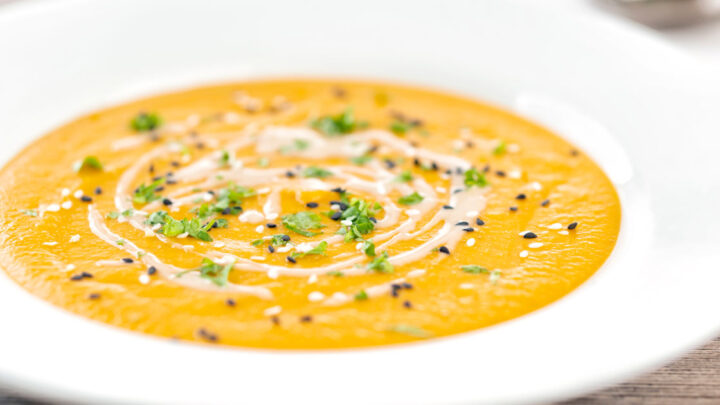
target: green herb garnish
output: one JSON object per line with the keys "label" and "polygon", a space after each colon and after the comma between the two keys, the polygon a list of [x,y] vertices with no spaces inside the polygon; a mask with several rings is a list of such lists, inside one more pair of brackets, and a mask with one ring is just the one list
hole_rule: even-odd
{"label": "green herb garnish", "polygon": [[499,144],[494,148],[492,154],[498,156],[504,154],[506,151],[506,142],[501,140]]}
{"label": "green herb garnish", "polygon": [[366,255],[372,257],[376,256],[375,249],[375,245],[373,241],[371,240],[365,240],[364,242],[363,240],[362,250]]}
{"label": "green herb garnish", "polygon": [[140,132],[151,131],[157,128],[162,124],[162,120],[157,114],[153,113],[147,113],[141,112],[133,118],[130,125],[136,131]]}
{"label": "green herb garnish", "polygon": [[406,170],[402,172],[395,178],[395,181],[400,182],[409,182],[413,180],[413,178],[412,174],[410,170]]}
{"label": "green herb garnish", "polygon": [[117,219],[120,215],[120,213],[116,211],[110,211],[106,216],[106,218],[111,219]]}
{"label": "green herb garnish", "polygon": [[329,136],[337,136],[350,133],[357,129],[366,127],[368,123],[358,121],[354,118],[353,108],[348,108],[338,115],[321,117],[312,121],[310,125],[315,129]]}
{"label": "green herb garnish", "polygon": [[355,293],[354,299],[357,301],[361,301],[366,300],[369,298],[368,295],[365,290],[361,290],[361,291],[356,294]]}
{"label": "green herb garnish", "polygon": [[207,258],[203,258],[201,267],[194,269],[200,272],[200,276],[211,281],[216,285],[221,287],[227,285],[229,273],[233,269],[234,261],[223,266],[223,265],[218,264]]}
{"label": "green herb garnish", "polygon": [[364,165],[369,162],[373,160],[372,156],[368,155],[360,155],[362,156],[357,156],[350,158],[350,161],[355,164],[360,166]]}
{"label": "green herb garnish", "polygon": [[387,252],[384,252],[380,255],[375,257],[367,266],[368,270],[374,271],[380,273],[394,273],[394,267],[388,260],[389,256],[388,256]]}
{"label": "green herb garnish", "polygon": [[483,267],[476,265],[464,265],[462,266],[461,267],[462,271],[473,274],[489,274],[490,272],[489,270]]}
{"label": "green herb garnish", "polygon": [[328,243],[326,241],[322,241],[317,245],[311,249],[306,252],[296,252],[291,255],[294,258],[300,258],[304,257],[308,255],[325,255]]}
{"label": "green herb garnish", "polygon": [[304,177],[325,178],[332,176],[334,174],[330,171],[319,167],[313,166],[311,166],[304,169],[303,174]]}
{"label": "green herb garnish", "polygon": [[292,145],[286,145],[280,148],[280,153],[287,154],[296,151],[302,151],[307,149],[311,145],[308,141],[301,139],[294,139]]}
{"label": "green herb garnish", "polygon": [[430,333],[418,327],[410,325],[403,324],[399,324],[393,326],[389,328],[389,331],[399,333],[418,338],[428,338],[432,336]]}
{"label": "green herb garnish", "polygon": [[320,215],[313,212],[307,211],[293,214],[289,214],[282,217],[282,224],[288,229],[304,236],[314,236],[320,234],[320,232],[312,232],[311,230],[321,229],[326,226],[322,224]]}
{"label": "green herb garnish", "polygon": [[33,217],[37,217],[38,215],[38,214],[37,210],[33,209],[24,209],[26,210],[21,210],[22,213],[29,216]]}
{"label": "green herb garnish", "polygon": [[160,186],[164,183],[165,179],[161,178],[154,181],[146,186],[144,183],[137,188],[134,193],[133,198],[133,202],[139,204],[146,204],[159,199],[162,197],[154,193],[156,188]]}
{"label": "green herb garnish", "polygon": [[413,194],[403,196],[398,199],[398,203],[405,205],[414,205],[419,203],[423,201],[423,196],[422,196],[416,192],[411,193]]}
{"label": "green herb garnish", "polygon": [[483,173],[474,168],[471,168],[465,172],[465,176],[464,183],[469,189],[474,186],[481,187],[485,187],[489,185],[488,181]]}
{"label": "green herb garnish", "polygon": [[102,170],[103,166],[97,157],[93,156],[86,156],[82,161],[78,161],[73,165],[73,169],[76,173],[86,169],[97,170]]}
{"label": "green herb garnish", "polygon": [[402,135],[406,134],[409,130],[413,128],[413,125],[410,124],[399,120],[394,120],[390,125],[390,130],[397,135]]}
{"label": "green herb garnish", "polygon": [[378,213],[383,208],[378,204],[371,205],[363,199],[354,198],[349,202],[349,206],[342,214],[341,219],[344,221],[351,221],[350,225],[344,226],[340,233],[345,235],[345,242],[351,242],[358,238],[362,239],[363,235],[370,233],[374,228],[374,224],[370,218]]}

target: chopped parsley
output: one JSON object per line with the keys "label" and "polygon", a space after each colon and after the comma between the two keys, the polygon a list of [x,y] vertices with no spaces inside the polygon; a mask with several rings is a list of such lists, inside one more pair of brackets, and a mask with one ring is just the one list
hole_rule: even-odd
{"label": "chopped parsley", "polygon": [[257,165],[260,167],[268,167],[270,163],[269,159],[266,157],[262,157],[257,160]]}
{"label": "chopped parsley", "polygon": [[304,169],[303,174],[304,177],[325,178],[332,176],[334,174],[330,171],[316,166],[311,166]]}
{"label": "chopped parsley", "polygon": [[355,294],[354,298],[356,301],[360,301],[367,300],[369,297],[365,290],[361,290],[361,291],[356,294]]}
{"label": "chopped parsley", "polygon": [[413,180],[413,178],[412,174],[410,170],[405,170],[399,174],[395,179],[395,181],[399,182],[403,182],[405,183],[409,182]]}
{"label": "chopped parsley", "polygon": [[195,270],[200,272],[201,277],[208,280],[221,287],[227,285],[230,271],[233,269],[234,261],[223,266],[223,265],[218,264],[207,258],[203,258],[201,266]]}
{"label": "chopped parsley", "polygon": [[365,240],[364,242],[363,240],[362,250],[366,255],[372,257],[376,256],[375,249],[375,245],[373,241],[371,240]]}
{"label": "chopped parsley", "polygon": [[297,213],[285,215],[282,218],[283,225],[288,229],[304,236],[314,236],[319,234],[322,232],[312,232],[311,230],[323,229],[326,226],[322,224],[320,215],[310,211],[306,211]]}
{"label": "chopped parsley", "polygon": [[225,167],[229,166],[233,163],[234,159],[233,155],[230,151],[226,150],[222,150],[220,158],[218,163],[220,167]]}
{"label": "chopped parsley", "polygon": [[33,209],[27,209],[20,211],[24,214],[33,217],[37,217],[38,215],[38,214],[37,210]]}
{"label": "chopped parsley", "polygon": [[366,154],[366,155],[355,156],[355,157],[350,158],[350,161],[355,164],[361,166],[373,160],[372,156]]}
{"label": "chopped parsley", "polygon": [[357,129],[367,127],[367,122],[357,121],[355,118],[352,108],[348,108],[338,115],[321,117],[312,121],[310,124],[313,128],[329,136],[337,136],[350,133]]}
{"label": "chopped parsley", "polygon": [[132,119],[130,124],[132,129],[136,131],[141,132],[151,131],[157,128],[162,124],[162,120],[157,114],[153,113],[149,113],[141,112]]}
{"label": "chopped parsley", "polygon": [[163,178],[159,178],[146,186],[144,183],[137,188],[134,193],[133,198],[133,202],[139,204],[146,204],[161,198],[161,196],[155,194],[155,190],[164,183],[165,179]]}
{"label": "chopped parsley", "polygon": [[489,185],[488,181],[483,173],[474,168],[471,168],[465,172],[465,176],[464,183],[469,189],[474,186],[481,187],[485,187]]}
{"label": "chopped parsley", "polygon": [[297,151],[302,151],[307,149],[311,145],[307,140],[299,139],[294,139],[292,145],[286,145],[280,148],[280,153],[284,154],[288,154]]}
{"label": "chopped parsley", "polygon": [[407,205],[414,205],[419,203],[423,201],[424,198],[419,194],[416,192],[411,193],[413,194],[406,195],[399,198],[398,201],[400,204]]}
{"label": "chopped parsley", "polygon": [[339,271],[331,271],[325,274],[336,277],[344,277],[345,275],[343,272]]}
{"label": "chopped parsley", "polygon": [[390,130],[397,135],[403,135],[413,128],[413,125],[410,124],[399,120],[394,120],[390,125]]}
{"label": "chopped parsley", "polygon": [[325,255],[328,243],[326,241],[322,241],[317,245],[313,248],[309,250],[306,252],[296,252],[291,255],[294,258],[299,258],[304,257],[308,255]]}
{"label": "chopped parsley", "polygon": [[368,270],[374,271],[380,273],[394,273],[394,267],[388,260],[389,256],[388,256],[387,252],[384,252],[380,255],[375,257],[367,266]]}
{"label": "chopped parsley", "polygon": [[374,224],[370,217],[375,215],[383,208],[378,204],[371,205],[363,199],[354,198],[349,203],[348,208],[343,211],[340,218],[344,221],[350,221],[350,224],[340,229],[339,233],[345,235],[344,242],[350,242],[361,238],[374,230]]}
{"label": "chopped parsley", "polygon": [[217,196],[217,201],[212,204],[203,203],[199,208],[193,210],[202,218],[206,218],[214,214],[220,213],[226,215],[234,215],[242,211],[241,203],[247,198],[255,196],[256,192],[254,189],[230,183],[227,187],[218,191]]}
{"label": "chopped parsley", "polygon": [[82,161],[78,161],[73,165],[73,169],[76,173],[86,169],[97,170],[102,170],[103,166],[97,157],[93,156],[86,156]]}
{"label": "chopped parsley", "polygon": [[499,156],[505,153],[506,151],[506,142],[501,140],[499,144],[493,149],[493,155]]}
{"label": "chopped parsley", "polygon": [[462,266],[461,267],[462,271],[473,274],[489,274],[490,272],[489,270],[483,267],[476,265],[464,265]]}
{"label": "chopped parsley", "polygon": [[[168,237],[176,237],[184,233],[194,238],[204,241],[209,242],[213,240],[208,232],[213,226],[216,220],[212,220],[204,224],[200,218],[196,217],[189,219],[176,220],[165,211],[158,211],[151,214],[145,222],[150,225],[163,225],[158,231]],[[224,225],[227,226],[227,221],[224,221]]]}
{"label": "chopped parsley", "polygon": [[120,215],[120,213],[116,211],[110,211],[106,216],[106,218],[111,219],[117,219]]}

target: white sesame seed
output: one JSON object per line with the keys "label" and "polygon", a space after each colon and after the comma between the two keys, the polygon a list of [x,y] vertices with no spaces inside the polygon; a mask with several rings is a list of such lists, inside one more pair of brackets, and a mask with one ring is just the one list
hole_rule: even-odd
{"label": "white sesame seed", "polygon": [[63,188],[61,191],[61,195],[62,197],[66,197],[70,195],[70,190],[67,188]]}
{"label": "white sesame seed", "polygon": [[181,239],[183,238],[187,238],[189,235],[188,231],[183,233],[182,233],[178,235],[177,234],[177,238]]}
{"label": "white sesame seed", "polygon": [[461,289],[463,289],[467,290],[475,288],[474,284],[468,283],[463,283],[459,285],[460,290]]}
{"label": "white sesame seed", "polygon": [[54,246],[58,244],[59,243],[54,241],[51,241],[47,242],[43,242],[43,245],[50,246]]}
{"label": "white sesame seed", "polygon": [[204,193],[202,197],[202,200],[206,202],[212,201],[214,197],[212,194],[208,193]]}
{"label": "white sesame seed", "polygon": [[263,312],[265,316],[273,316],[278,314],[282,311],[282,307],[280,306],[274,306],[264,310],[264,312]]}
{"label": "white sesame seed", "polygon": [[51,204],[46,207],[45,211],[50,212],[56,212],[60,210],[60,205],[58,204]]}
{"label": "white sesame seed", "polygon": [[519,253],[520,258],[521,257],[524,258],[528,257],[529,253],[527,250],[524,250]]}
{"label": "white sesame seed", "polygon": [[530,184],[530,188],[534,189],[534,190],[538,191],[542,190],[542,185],[538,182],[533,182],[531,183]]}
{"label": "white sesame seed", "polygon": [[262,225],[260,225],[256,227],[255,231],[258,233],[262,233],[264,230],[264,226]]}
{"label": "white sesame seed", "polygon": [[250,259],[256,261],[262,261],[266,260],[266,257],[264,256],[250,256]]}
{"label": "white sesame seed", "polygon": [[358,250],[361,250],[364,244],[363,242],[358,242],[355,247],[357,251]]}
{"label": "white sesame seed", "polygon": [[332,298],[335,300],[345,300],[347,299],[347,295],[345,293],[339,292],[335,292],[334,294],[333,292]]}
{"label": "white sesame seed", "polygon": [[420,214],[420,211],[416,209],[410,209],[405,211],[405,213],[409,216],[415,216]]}
{"label": "white sesame seed", "polygon": [[515,143],[511,144],[508,144],[506,148],[506,150],[510,153],[515,153],[519,152],[520,148],[521,147],[517,144],[513,144]]}
{"label": "white sesame seed", "polygon": [[439,193],[446,193],[447,191],[447,189],[443,187],[438,186],[434,189]]}
{"label": "white sesame seed", "polygon": [[139,276],[139,282],[142,284],[148,284],[150,281],[150,276],[148,275],[149,274],[143,273]]}
{"label": "white sesame seed", "polygon": [[70,209],[72,206],[72,202],[68,200],[62,203],[61,206],[64,209]]}
{"label": "white sesame seed", "polygon": [[554,230],[558,230],[562,228],[562,224],[558,223],[554,223],[550,225],[549,224],[548,229]]}
{"label": "white sesame seed", "polygon": [[151,228],[154,232],[155,231],[159,230],[162,226],[161,224],[156,224],[151,227]]}
{"label": "white sesame seed", "polygon": [[467,213],[466,211],[466,216],[469,217],[475,217],[480,213],[477,211],[468,211]]}
{"label": "white sesame seed", "polygon": [[73,194],[74,197],[78,199],[80,199],[83,195],[84,194],[82,190],[76,190]]}
{"label": "white sesame seed", "polygon": [[558,232],[559,234],[564,235],[569,235],[569,231],[565,230],[562,230]]}
{"label": "white sesame seed", "polygon": [[263,188],[259,189],[257,191],[258,194],[266,194],[270,192],[272,190],[268,187]]}
{"label": "white sesame seed", "polygon": [[308,300],[312,302],[317,302],[322,300],[326,297],[325,296],[322,292],[316,291],[312,291],[308,296]]}
{"label": "white sesame seed", "polygon": [[340,206],[336,204],[332,204],[331,207],[332,210],[340,210]]}
{"label": "white sesame seed", "polygon": [[343,221],[342,219],[341,224],[345,226],[350,226],[352,225],[352,221],[348,219],[344,220]]}
{"label": "white sesame seed", "polygon": [[313,275],[310,275],[307,282],[310,284],[316,283],[318,279],[318,276],[315,274],[311,274]]}
{"label": "white sesame seed", "polygon": [[287,245],[289,246],[285,246],[277,248],[276,247],[276,251],[280,253],[284,253],[289,251],[294,247]]}
{"label": "white sesame seed", "polygon": [[75,269],[77,267],[73,264],[69,264],[65,267],[65,271],[71,271]]}
{"label": "white sesame seed", "polygon": [[74,234],[76,235],[71,236],[70,241],[71,243],[78,242],[80,239],[80,235],[78,234]]}
{"label": "white sesame seed", "polygon": [[522,174],[523,173],[519,170],[512,170],[508,172],[508,177],[513,179],[517,179],[521,178]]}
{"label": "white sesame seed", "polygon": [[217,241],[213,243],[213,247],[217,248],[221,248],[225,246],[225,243],[220,241]]}
{"label": "white sesame seed", "polygon": [[475,245],[476,242],[475,238],[470,237],[466,242],[466,245],[470,247]]}
{"label": "white sesame seed", "polygon": [[268,220],[273,220],[277,218],[278,218],[279,214],[277,213],[269,213],[265,215]]}
{"label": "white sesame seed", "polygon": [[540,248],[545,245],[541,242],[533,242],[528,245],[528,247],[533,249]]}
{"label": "white sesame seed", "polygon": [[267,276],[272,279],[277,279],[279,276],[279,272],[277,269],[273,268],[272,268],[267,271]]}

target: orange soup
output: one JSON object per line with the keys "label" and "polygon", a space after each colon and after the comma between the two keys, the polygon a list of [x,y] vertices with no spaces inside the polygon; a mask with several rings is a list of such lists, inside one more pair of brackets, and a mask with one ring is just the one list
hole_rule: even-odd
{"label": "orange soup", "polygon": [[0,171],[0,221],[5,239],[0,250],[0,263],[11,278],[35,295],[76,314],[122,328],[168,338],[250,347],[281,349],[347,348],[399,343],[466,332],[515,318],[555,301],[581,284],[601,266],[614,248],[620,225],[620,202],[611,182],[588,156],[548,130],[495,107],[441,92],[384,83],[325,80],[268,80],[206,87],[152,97],[93,113],[54,130],[22,151]]}

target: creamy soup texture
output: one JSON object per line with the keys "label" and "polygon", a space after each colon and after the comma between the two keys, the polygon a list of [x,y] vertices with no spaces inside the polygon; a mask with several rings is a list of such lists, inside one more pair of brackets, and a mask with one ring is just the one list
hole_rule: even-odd
{"label": "creamy soup texture", "polygon": [[523,315],[564,296],[593,274],[612,252],[620,226],[620,204],[612,184],[598,166],[580,150],[545,129],[509,113],[478,102],[430,90],[383,83],[328,80],[266,80],[212,86],[157,96],[92,113],[56,129],[21,152],[0,172],[0,221],[3,231],[0,264],[12,279],[34,294],[72,312],[105,323],[167,338],[276,349],[361,347],[413,341],[474,330]]}

